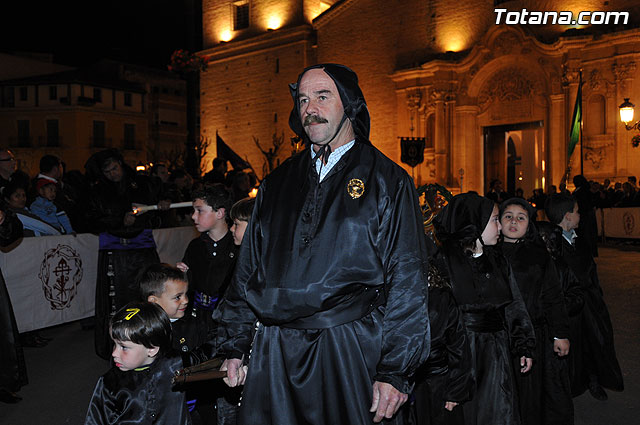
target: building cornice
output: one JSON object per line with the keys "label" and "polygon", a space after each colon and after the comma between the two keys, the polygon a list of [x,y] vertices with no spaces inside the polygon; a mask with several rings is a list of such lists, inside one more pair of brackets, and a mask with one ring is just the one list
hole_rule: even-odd
{"label": "building cornice", "polygon": [[321,14],[312,21],[314,29],[318,29],[331,22],[335,18],[341,15],[345,11],[354,3],[358,0],[340,0],[331,7]]}
{"label": "building cornice", "polygon": [[287,28],[271,31],[265,33],[251,38],[235,41],[221,43],[214,47],[199,52],[200,55],[207,56],[208,63],[213,63],[225,60],[231,58],[235,58],[258,51],[263,51],[275,48],[298,43],[303,41],[315,43],[315,32],[310,25],[303,25],[291,28]]}

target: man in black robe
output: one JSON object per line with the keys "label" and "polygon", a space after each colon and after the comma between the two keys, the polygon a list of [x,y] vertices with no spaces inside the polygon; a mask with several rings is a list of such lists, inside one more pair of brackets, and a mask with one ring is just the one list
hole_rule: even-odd
{"label": "man in black robe", "polygon": [[[234,279],[215,317],[220,323],[220,342],[227,359],[223,365],[230,387],[246,382],[239,419],[240,424],[366,424],[392,418],[411,390],[409,378],[428,355],[429,337],[426,273],[427,257],[420,209],[414,185],[407,173],[372,146],[368,139],[370,126],[368,110],[354,72],[342,65],[322,64],[305,69],[291,89],[294,104],[289,126],[307,142],[308,148],[288,160],[263,180],[240,252]],[[392,420],[400,424],[399,414]],[[242,365],[248,362],[248,372]]]}

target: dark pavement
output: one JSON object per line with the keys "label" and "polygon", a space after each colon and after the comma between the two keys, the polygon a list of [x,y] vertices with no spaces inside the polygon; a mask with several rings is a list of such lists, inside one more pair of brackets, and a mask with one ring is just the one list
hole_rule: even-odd
{"label": "dark pavement", "polygon": [[[93,331],[83,331],[79,323],[75,322],[43,330],[41,334],[55,338],[45,348],[25,348],[30,383],[20,391],[23,401],[14,405],[0,404],[0,425],[43,425],[82,424],[93,388],[98,377],[108,369],[108,364],[93,353]],[[624,374],[625,391],[620,393],[608,392],[609,400],[604,402],[595,400],[587,393],[575,399],[576,425],[623,425],[640,423],[640,368],[638,364],[640,357],[640,247],[601,247],[598,260],[599,273],[614,327],[617,353]]]}

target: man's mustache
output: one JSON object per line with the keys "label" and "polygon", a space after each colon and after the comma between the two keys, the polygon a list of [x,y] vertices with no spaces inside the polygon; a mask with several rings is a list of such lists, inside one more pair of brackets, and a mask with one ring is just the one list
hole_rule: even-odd
{"label": "man's mustache", "polygon": [[325,123],[329,122],[325,119],[321,117],[314,115],[309,115],[305,117],[303,124],[303,126],[309,126],[310,124],[317,123]]}

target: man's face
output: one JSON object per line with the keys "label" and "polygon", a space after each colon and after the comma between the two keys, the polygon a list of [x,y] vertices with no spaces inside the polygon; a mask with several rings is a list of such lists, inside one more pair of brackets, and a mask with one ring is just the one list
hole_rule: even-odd
{"label": "man's face", "polygon": [[103,173],[107,179],[113,182],[117,183],[121,181],[123,177],[123,170],[121,164],[117,161],[109,161],[103,168]]}
{"label": "man's face", "polygon": [[[298,100],[299,104],[300,118],[302,122],[306,133],[311,141],[317,144],[323,145],[329,142],[337,131],[344,113],[344,108],[339,95],[337,87],[332,79],[322,69],[311,69],[304,74],[300,82]],[[348,119],[345,123],[345,127],[350,126]]]}
{"label": "man's face", "polygon": [[4,151],[0,151],[0,174],[7,176],[10,176],[17,168],[17,163],[14,156],[12,152],[7,150],[2,150]]}
{"label": "man's face", "polygon": [[160,167],[157,167],[155,175],[164,183],[167,183],[169,179],[169,173],[167,167],[163,166],[158,166]]}

